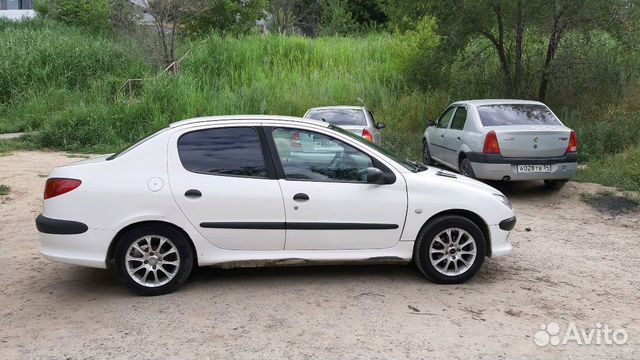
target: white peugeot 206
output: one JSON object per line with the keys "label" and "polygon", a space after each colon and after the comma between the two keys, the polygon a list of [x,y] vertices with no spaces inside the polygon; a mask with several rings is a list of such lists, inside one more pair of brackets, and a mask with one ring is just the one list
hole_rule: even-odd
{"label": "white peugeot 206", "polygon": [[171,292],[183,284],[195,266],[241,266],[363,262],[414,263],[419,271],[434,282],[448,284],[466,281],[479,271],[486,256],[496,257],[511,253],[508,236],[516,221],[509,200],[496,189],[467,177],[399,159],[384,149],[338,127],[322,122],[297,118],[270,116],[228,116],[199,118],[177,122],[119,153],[81,161],[54,169],[45,185],[43,212],[36,220],[44,257],[55,261],[97,268],[114,267],[122,281],[130,290],[143,295],[156,295]]}

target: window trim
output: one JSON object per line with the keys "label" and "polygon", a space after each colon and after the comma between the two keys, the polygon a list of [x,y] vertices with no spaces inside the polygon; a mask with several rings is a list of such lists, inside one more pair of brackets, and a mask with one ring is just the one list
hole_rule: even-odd
{"label": "window trim", "polygon": [[[448,129],[453,130],[463,131],[465,127],[469,117],[469,112],[466,106],[462,105],[459,105],[455,107],[455,111],[453,115],[449,124]],[[455,117],[460,109],[463,109],[466,113],[465,119],[463,125],[464,126],[460,129],[454,128],[452,127]]]}
{"label": "window trim", "polygon": [[307,182],[345,184],[372,185],[367,182],[336,180],[338,181],[329,181],[310,179],[291,179],[287,178],[279,156],[273,135],[273,131],[277,129],[291,129],[301,131],[314,132],[331,138],[341,142],[357,150],[370,157],[373,166],[379,169],[393,180],[388,182],[387,184],[381,184],[377,186],[390,185],[396,183],[396,175],[391,169],[373,155],[353,145],[348,142],[329,134],[310,129],[284,125],[270,126],[263,126],[272,159],[278,179],[281,179],[286,181]]}
{"label": "window trim", "polygon": [[[175,143],[176,154],[181,167],[188,172],[201,175],[216,176],[232,177],[252,179],[273,180],[277,180],[277,172],[272,160],[269,147],[266,140],[266,136],[262,127],[258,125],[242,125],[234,124],[229,126],[215,126],[195,129],[191,129],[179,135]],[[258,136],[258,139],[265,167],[266,174],[263,176],[242,175],[215,173],[194,171],[186,168],[180,156],[179,146],[180,140],[183,136],[196,132],[219,129],[234,129],[237,128],[249,128],[254,130]]]}
{"label": "window trim", "polygon": [[[454,116],[457,109],[457,106],[450,106],[441,114],[436,123],[436,129],[449,129]],[[439,126],[440,122],[444,116],[444,114],[445,116],[450,109],[451,111],[452,109],[453,113],[451,117],[451,122],[450,120],[446,127],[441,127]]]}

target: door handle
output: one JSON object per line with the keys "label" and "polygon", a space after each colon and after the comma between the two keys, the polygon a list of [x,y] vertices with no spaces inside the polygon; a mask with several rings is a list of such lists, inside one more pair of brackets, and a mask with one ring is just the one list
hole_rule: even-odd
{"label": "door handle", "polygon": [[444,136],[444,134],[439,135],[443,138]]}
{"label": "door handle", "polygon": [[310,199],[308,195],[304,193],[298,193],[293,196],[293,200],[296,201],[307,201]]}
{"label": "door handle", "polygon": [[458,135],[457,140],[461,140],[461,137],[459,136]]}
{"label": "door handle", "polygon": [[191,190],[187,190],[184,195],[189,198],[198,198],[202,196],[202,194],[199,190],[195,189],[189,189]]}

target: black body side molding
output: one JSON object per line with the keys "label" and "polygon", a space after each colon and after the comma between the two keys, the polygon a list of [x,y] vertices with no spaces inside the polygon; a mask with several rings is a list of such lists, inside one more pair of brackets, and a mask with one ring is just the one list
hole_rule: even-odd
{"label": "black body side molding", "polygon": [[366,223],[340,223],[288,222],[284,223],[274,222],[204,222],[199,225],[203,228],[237,229],[276,229],[281,230],[285,229],[296,230],[377,230],[396,229],[400,226],[396,224]]}
{"label": "black body side molding", "polygon": [[50,234],[70,235],[77,234],[82,234],[88,230],[88,226],[83,223],[75,221],[63,220],[48,218],[40,214],[36,219],[36,226],[39,232]]}

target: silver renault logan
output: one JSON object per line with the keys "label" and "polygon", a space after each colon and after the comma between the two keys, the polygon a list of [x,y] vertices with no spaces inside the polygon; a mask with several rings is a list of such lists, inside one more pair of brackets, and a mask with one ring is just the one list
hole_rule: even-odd
{"label": "silver renault logan", "polygon": [[425,164],[440,163],[457,171],[463,175],[478,179],[511,181],[530,180],[543,180],[548,188],[560,188],[576,173],[578,159],[576,133],[564,125],[546,105],[540,102],[519,100],[470,100],[456,102],[450,105],[442,114],[435,123],[430,123],[424,132],[422,157]]}

